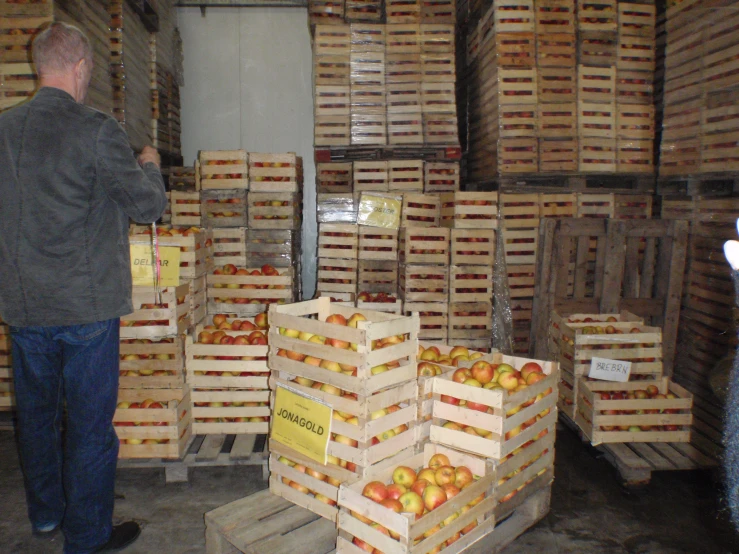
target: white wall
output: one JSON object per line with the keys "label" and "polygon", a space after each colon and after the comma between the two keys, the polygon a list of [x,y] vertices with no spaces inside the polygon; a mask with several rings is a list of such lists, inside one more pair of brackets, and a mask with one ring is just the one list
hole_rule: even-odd
{"label": "white wall", "polygon": [[182,118],[182,149],[185,163],[192,163],[199,150],[242,149],[257,152],[295,152],[304,158],[303,280],[304,295],[312,294],[315,284],[316,263],[315,170],[313,154],[312,56],[306,9],[296,8],[208,8],[204,18],[198,8],[178,8],[178,19],[184,50],[184,85],[181,89]]}

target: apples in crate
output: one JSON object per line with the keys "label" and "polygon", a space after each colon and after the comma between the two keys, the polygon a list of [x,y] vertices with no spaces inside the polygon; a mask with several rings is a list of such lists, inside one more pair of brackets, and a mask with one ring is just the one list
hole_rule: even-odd
{"label": "apples in crate", "polygon": [[[286,299],[291,298],[292,274],[290,269],[280,271],[267,263],[260,268],[238,268],[233,264],[226,264],[214,270],[212,275],[208,275],[208,296],[219,303],[248,304],[260,304],[285,303]],[[222,294],[216,289],[227,291]],[[274,292],[256,292],[256,291],[276,291]]]}
{"label": "apples in crate", "polygon": [[418,360],[433,362],[446,366],[457,367],[467,366],[479,359],[484,357],[485,353],[475,350],[471,350],[464,346],[455,346],[424,344],[419,344],[418,355]]}

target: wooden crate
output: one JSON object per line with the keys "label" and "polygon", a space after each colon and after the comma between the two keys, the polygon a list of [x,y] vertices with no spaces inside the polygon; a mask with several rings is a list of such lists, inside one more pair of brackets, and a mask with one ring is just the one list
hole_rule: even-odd
{"label": "wooden crate", "polygon": [[343,25],[345,4],[345,0],[310,0],[308,8],[310,23],[316,26],[316,37],[318,34],[318,30],[322,29],[322,35],[325,35],[325,29],[334,26],[341,28],[349,26]]}
{"label": "wooden crate", "polygon": [[617,171],[620,173],[633,173],[654,174],[654,165],[653,140],[617,139]]}
{"label": "wooden crate", "polygon": [[536,37],[534,33],[530,32],[519,32],[515,33],[502,33],[495,35],[495,60],[500,68],[503,66],[514,68],[533,68],[536,64]]}
{"label": "wooden crate", "polygon": [[353,93],[355,88],[361,86],[384,87],[385,83],[385,52],[377,51],[353,51],[350,54],[350,82]]}
{"label": "wooden crate", "polygon": [[400,262],[406,264],[449,264],[450,230],[446,228],[416,227],[405,227],[400,229],[399,240]]}
{"label": "wooden crate", "polygon": [[364,260],[398,260],[397,246],[398,242],[398,230],[363,226],[359,226],[358,253],[358,258]]}
{"label": "wooden crate", "polygon": [[444,193],[440,194],[441,204],[441,215],[440,224],[445,227],[454,228],[493,229],[497,227],[498,205],[498,192],[456,192],[454,193]]}
{"label": "wooden crate", "polygon": [[661,152],[660,159],[660,176],[680,176],[694,174],[700,172],[701,164],[701,138],[695,138],[693,139],[681,139],[673,141],[667,140],[662,140],[660,147]]}
{"label": "wooden crate", "polygon": [[375,84],[352,84],[350,94],[350,102],[347,106],[346,114],[354,116],[356,115],[369,116],[381,116],[385,115],[387,106],[386,102],[385,85]]}
{"label": "wooden crate", "polygon": [[259,268],[242,268],[251,274],[212,274],[207,275],[208,313],[235,313],[239,315],[255,315],[265,310],[267,305],[274,303],[289,303],[294,301],[295,288],[293,268],[282,269],[279,276],[255,275],[250,275],[255,271],[260,271]]}
{"label": "wooden crate", "polygon": [[538,105],[537,135],[542,138],[556,138],[564,136],[573,136],[578,134],[577,114],[577,104],[573,102],[570,103],[542,104]]}
{"label": "wooden crate", "polygon": [[239,228],[215,228],[211,230],[213,257],[215,264],[221,266],[227,264],[231,264],[242,267],[246,265],[246,227]]}
{"label": "wooden crate", "polygon": [[54,14],[54,5],[52,1],[44,0],[45,1],[29,3],[3,2],[0,6],[0,17],[52,17]]}
{"label": "wooden crate", "polygon": [[184,340],[182,336],[151,341],[150,339],[121,339],[119,347],[119,388],[126,389],[146,388],[151,389],[182,388],[185,379],[184,370],[185,359],[184,354]]}
{"label": "wooden crate", "polygon": [[705,173],[735,171],[739,168],[739,132],[734,131],[701,136],[701,155],[699,173]]}
{"label": "wooden crate", "polygon": [[[690,429],[693,419],[692,413],[693,399],[692,394],[666,377],[656,380],[621,383],[591,382],[580,378],[577,408],[575,421],[594,446],[605,443],[664,442],[676,443],[683,442],[690,442]],[[625,392],[644,390],[651,385],[656,386],[662,395],[672,394],[675,398],[613,399],[603,399],[600,393]]]}
{"label": "wooden crate", "polygon": [[[356,474],[334,463],[320,464],[275,440],[271,440],[269,466],[271,475],[269,484],[271,492],[326,519],[336,523],[339,510],[337,506],[340,485],[356,479]],[[305,471],[300,471],[286,462],[300,465],[311,471],[311,475]],[[321,495],[326,498],[319,499],[317,495]],[[301,485],[307,489],[300,488],[296,485]],[[296,483],[295,487],[290,485]]]}
{"label": "wooden crate", "polygon": [[18,63],[4,63],[0,64],[0,82],[2,82],[2,93],[0,93],[0,111],[11,107],[30,98],[38,88],[37,78],[32,65],[26,62],[20,62]]}
{"label": "wooden crate", "polygon": [[537,34],[536,38],[537,42],[537,64],[540,69],[545,67],[575,69],[577,64],[577,58],[576,39],[574,33],[559,33],[555,34]]}
{"label": "wooden crate", "polygon": [[316,116],[314,123],[314,146],[349,146],[351,141],[350,126],[350,117],[348,116]]}
{"label": "wooden crate", "polygon": [[200,179],[199,186],[200,190],[209,189],[249,189],[247,154],[245,150],[225,150],[223,151],[199,151],[199,169]]}
{"label": "wooden crate", "polygon": [[[357,367],[357,376],[346,375],[279,356],[274,353],[270,354],[269,362],[271,369],[285,372],[335,386],[345,391],[366,395],[399,385],[415,378],[418,323],[418,318],[397,316],[331,304],[328,298],[319,298],[314,300],[283,306],[272,306],[269,313],[270,327],[269,342],[275,352],[280,348]],[[279,333],[279,327],[289,330],[310,333],[358,345],[358,351],[299,340]],[[361,323],[355,328],[324,322],[329,315],[338,314],[347,318],[358,312],[367,318],[367,323]],[[372,341],[394,335],[406,335],[406,340],[390,348],[372,350]],[[400,362],[400,366],[385,372],[371,375],[370,368],[396,360]],[[310,319],[315,315],[319,319]]]}
{"label": "wooden crate", "polygon": [[[452,378],[452,371],[433,378],[432,390],[434,394],[433,409],[433,421],[430,432],[430,441],[499,461],[518,449],[527,442],[553,434],[557,419],[556,398],[555,392],[558,381],[558,363],[503,355],[495,352],[492,363],[507,363],[519,371],[526,363],[535,362],[541,367],[546,377],[518,392],[512,393],[504,389],[484,389],[454,382]],[[442,401],[442,394],[448,399],[464,400],[484,405],[491,409],[484,412]],[[448,421],[467,426],[472,426],[479,432],[477,436],[458,430],[441,426]]]}
{"label": "wooden crate", "polygon": [[371,290],[376,293],[379,292],[385,292],[391,294],[397,294],[398,280],[398,265],[396,261],[372,260],[359,260],[358,265],[358,288],[360,291],[365,290]]}
{"label": "wooden crate", "polygon": [[571,34],[575,34],[575,4],[574,0],[540,0],[535,2],[536,20],[536,33],[540,35],[549,34],[566,33]]}
{"label": "wooden crate", "polygon": [[454,54],[437,52],[421,52],[421,59],[422,81],[425,82],[436,83],[445,82],[452,83],[456,82],[456,67]]}
{"label": "wooden crate", "polygon": [[269,432],[269,420],[271,416],[269,388],[261,390],[222,390],[192,389],[191,396],[193,404],[192,421],[193,433],[197,435],[208,434],[264,434]]}
{"label": "wooden crate", "polygon": [[418,53],[408,53],[386,54],[386,83],[388,95],[388,106],[391,106],[391,93],[395,92],[396,96],[408,91],[408,89],[401,87],[392,87],[389,85],[409,84],[413,85],[417,88],[422,79],[421,55],[419,51]]}
{"label": "wooden crate", "polygon": [[[649,72],[629,71],[617,69],[616,76],[616,101],[620,104],[636,104],[651,105],[654,100],[654,90],[653,81]],[[667,107],[665,107],[665,118],[667,118]]]}
{"label": "wooden crate", "polygon": [[537,106],[530,104],[524,104],[522,105],[503,105],[499,107],[498,116],[498,135],[502,138],[537,137]]}
{"label": "wooden crate", "polygon": [[[428,0],[423,3],[422,8],[422,19],[428,19],[421,24],[421,51],[428,53],[432,52],[451,53],[455,53],[454,4],[454,0]],[[451,14],[449,11],[451,7]]]}
{"label": "wooden crate", "polygon": [[584,172],[615,172],[617,165],[616,139],[582,137],[579,142],[579,171]]}
{"label": "wooden crate", "polygon": [[578,22],[578,31],[617,31],[618,27],[618,12],[616,8],[617,0],[578,0],[577,12]]}
{"label": "wooden crate", "polygon": [[428,145],[449,145],[454,146],[459,144],[457,121],[457,114],[427,113],[423,114],[424,136],[424,143]]}
{"label": "wooden crate", "polygon": [[492,304],[489,302],[477,302],[473,303],[450,303],[449,308],[449,319],[448,338],[450,342],[460,343],[460,341],[477,340],[484,340],[489,342],[492,332]]}
{"label": "wooden crate", "polygon": [[519,68],[521,69],[498,68],[498,100],[500,105],[509,104],[538,104],[538,87],[537,72],[536,68]]}
{"label": "wooden crate", "polygon": [[460,168],[458,162],[430,162],[426,161],[424,168],[424,193],[454,192],[459,191],[460,179]]}
{"label": "wooden crate", "polygon": [[352,162],[335,162],[333,163],[320,163],[316,164],[316,180],[318,193],[351,193],[353,181],[352,166]]}
{"label": "wooden crate", "polygon": [[618,36],[616,32],[604,31],[580,31],[578,34],[578,48],[577,57],[579,63],[588,66],[597,66],[606,68],[611,67],[615,67],[617,60],[618,40]]}
{"label": "wooden crate", "polygon": [[419,339],[424,340],[439,340],[446,341],[448,334],[448,302],[405,302],[403,308],[405,315],[410,315],[414,313],[418,313],[420,326],[419,333]]}
{"label": "wooden crate", "polygon": [[323,223],[319,225],[318,240],[318,257],[324,259],[335,258],[356,260],[358,256],[358,237],[359,229],[357,225],[341,223]]}
{"label": "wooden crate", "polygon": [[192,408],[189,390],[185,387],[178,389],[119,389],[118,394],[119,407],[121,402],[138,403],[151,399],[166,406],[162,408],[129,408],[117,407],[113,419],[114,428],[121,443],[119,449],[118,458],[182,458],[191,437],[191,428]]}
{"label": "wooden crate", "polygon": [[579,193],[577,203],[577,217],[582,218],[615,218],[615,195],[612,193],[599,193],[601,194]]}
{"label": "wooden crate", "polygon": [[463,265],[470,265],[487,266],[492,267],[495,259],[496,239],[496,231],[492,229],[451,229],[451,235],[450,250],[451,252],[450,259],[452,266]]}
{"label": "wooden crate", "polygon": [[[418,145],[423,144],[423,124],[421,110],[410,113],[392,113],[387,115],[387,128],[388,144],[393,145],[398,145],[409,144]],[[420,187],[411,189],[421,191],[422,187],[422,182]],[[390,160],[388,164],[397,163]]]}
{"label": "wooden crate", "polygon": [[354,113],[351,116],[351,145],[387,145],[387,119],[385,115],[370,115]]}
{"label": "wooden crate", "polygon": [[199,191],[186,192],[173,189],[170,193],[171,211],[171,224],[177,226],[200,226],[202,221],[201,216],[201,200]]}
{"label": "wooden crate", "polygon": [[508,227],[509,222],[507,222],[502,231],[503,237],[504,252],[506,263],[512,265],[535,264],[538,247],[538,218],[535,220],[526,220],[528,225],[537,222],[536,226],[530,228],[516,227]]}
{"label": "wooden crate", "polygon": [[356,307],[363,310],[369,310],[399,315],[403,314],[402,305],[403,307],[403,302],[395,297],[387,297],[387,299],[383,301],[365,301],[361,300],[362,291],[357,295]]}
{"label": "wooden crate", "polygon": [[420,23],[421,15],[421,4],[420,0],[385,0],[386,23],[394,25],[399,24]]}
{"label": "wooden crate", "polygon": [[533,0],[506,0],[498,4],[494,5],[495,30],[496,34],[500,33],[535,32],[536,19]]}
{"label": "wooden crate", "polygon": [[313,59],[313,77],[315,86],[336,86],[341,87],[350,85],[350,62],[348,53],[344,55],[315,55]]}
{"label": "wooden crate", "polygon": [[355,23],[351,25],[351,51],[356,52],[386,52],[386,26],[381,24],[363,24]]}
{"label": "wooden crate", "polygon": [[299,231],[283,230],[259,230],[247,229],[246,234],[246,245],[247,259],[251,259],[253,263],[268,263],[273,266],[281,268],[292,266],[297,260],[300,243]]}
{"label": "wooden crate", "polygon": [[449,303],[472,302],[492,302],[493,286],[493,266],[452,265],[450,269],[449,284]]}
{"label": "wooden crate", "polygon": [[[192,227],[184,230],[171,227],[162,226],[157,228],[157,239],[159,246],[179,248],[180,252],[180,281],[197,278],[205,274],[207,270],[207,259],[211,254],[211,250],[207,246],[207,238],[205,230]],[[129,243],[134,244],[142,244],[151,245],[151,227],[134,225],[129,228]]]}
{"label": "wooden crate", "polygon": [[449,294],[449,267],[438,265],[399,265],[399,295],[404,302],[446,302]]}
{"label": "wooden crate", "polygon": [[641,105],[632,105],[618,104],[616,111],[617,139],[625,139],[650,140],[654,138],[655,130],[655,114],[653,106]]}
{"label": "wooden crate", "polygon": [[386,26],[386,54],[421,54],[421,32],[420,25],[416,24],[395,24]]}
{"label": "wooden crate", "polygon": [[578,103],[581,105],[585,103],[602,103],[611,104],[615,102],[616,90],[616,67],[597,67],[582,65],[578,65]]}
{"label": "wooden crate", "polygon": [[247,214],[247,191],[243,189],[204,189],[201,193],[201,214],[205,225],[209,227],[245,227],[248,221]]}
{"label": "wooden crate", "polygon": [[531,320],[531,306],[518,299],[530,299],[534,296],[535,274],[535,264],[527,264],[525,265],[507,265],[507,272],[508,283],[512,305],[511,308],[513,312],[514,321],[519,320]]}
{"label": "wooden crate", "polygon": [[[0,411],[10,411],[14,409],[15,405],[14,387],[12,377],[12,368],[8,367],[0,367]],[[6,355],[0,353],[0,360]],[[8,359],[7,363],[10,363],[8,354],[7,359]]]}
{"label": "wooden crate", "polygon": [[626,36],[620,36],[617,52],[617,68],[621,70],[654,72],[656,65],[656,52],[654,39],[650,37]]}
{"label": "wooden crate", "polygon": [[[422,453],[412,455],[400,461],[400,465],[409,466],[416,472],[426,465],[435,453],[446,454],[454,467],[464,465],[480,478],[453,499],[426,515],[411,521],[405,515],[394,512],[361,495],[364,488],[372,479],[389,484],[392,480],[393,467],[375,473],[370,477],[342,487],[339,493],[340,512],[338,521],[339,535],[337,543],[337,554],[354,553],[360,551],[352,542],[354,536],[383,552],[406,553],[417,552],[430,552],[443,546],[448,538],[459,532],[475,520],[478,527],[459,541],[464,544],[491,532],[495,525],[494,510],[496,503],[494,490],[496,485],[497,474],[491,462],[434,444],[426,444]],[[479,497],[485,498],[460,517],[445,525],[445,529],[424,538],[425,532],[439,525],[441,521],[457,513],[464,505]],[[400,537],[396,540],[372,527],[373,521]],[[448,550],[452,552],[462,552],[455,546]],[[417,537],[423,538],[419,543],[414,543]],[[362,513],[362,520],[354,516]]]}
{"label": "wooden crate", "polygon": [[538,99],[541,104],[558,103],[573,103],[577,101],[578,85],[575,68],[549,67],[540,67],[538,70]]}
{"label": "wooden crate", "polygon": [[302,159],[294,153],[267,154],[251,152],[249,156],[249,174],[250,190],[254,192],[299,192],[302,188],[303,180]]}
{"label": "wooden crate", "polygon": [[190,322],[190,312],[189,283],[186,282],[176,287],[168,287],[161,289],[161,294],[157,295],[154,288],[137,286],[133,287],[132,298],[134,313],[121,317],[120,338],[148,339],[161,338],[178,335],[185,332]]}
{"label": "wooden crate", "polygon": [[391,160],[387,162],[389,175],[388,184],[389,191],[415,192],[419,193],[423,191],[423,160]]}
{"label": "wooden crate", "polygon": [[190,327],[191,329],[203,320],[204,320],[207,312],[207,278],[205,274],[195,279],[189,281],[190,285],[191,313]]}
{"label": "wooden crate", "polygon": [[380,22],[382,19],[382,2],[379,0],[346,0],[345,11],[345,20],[348,22]]}
{"label": "wooden crate", "polygon": [[617,131],[617,112],[615,103],[592,103],[578,102],[578,133],[582,143],[587,143],[591,141],[587,140],[592,137],[607,139],[615,136]]}
{"label": "wooden crate", "polygon": [[456,112],[456,97],[455,84],[446,82],[427,82],[425,81],[421,83],[421,104],[423,113],[452,113]]}
{"label": "wooden crate", "polygon": [[357,293],[357,270],[358,264],[356,259],[319,258],[317,265],[317,292],[332,294],[335,293],[349,293],[353,295]]}
{"label": "wooden crate", "polygon": [[538,140],[535,138],[501,138],[498,142],[497,159],[499,174],[509,174],[534,173],[538,172]]}
{"label": "wooden crate", "polygon": [[618,2],[618,30],[619,36],[637,36],[641,37],[654,38],[655,34],[656,20],[656,10],[655,5],[634,3],[626,3]]}
{"label": "wooden crate", "polygon": [[250,192],[247,199],[248,203],[248,229],[278,230],[300,229],[302,208],[300,195],[295,193],[285,193],[271,192],[267,193],[257,192]]}
{"label": "wooden crate", "polygon": [[440,200],[438,195],[405,193],[403,196],[403,201],[401,219],[401,227],[437,227],[439,223],[440,211]]}
{"label": "wooden crate", "polygon": [[419,82],[390,83],[386,87],[386,93],[387,109],[388,115],[401,114],[417,114],[421,112],[421,96]]}
{"label": "wooden crate", "polygon": [[0,57],[5,62],[26,62],[30,59],[31,41],[38,31],[40,27],[46,23],[53,21],[53,18],[48,16],[40,16],[32,17],[0,17]]}
{"label": "wooden crate", "polygon": [[552,194],[546,193],[541,193],[539,198],[540,204],[540,217],[576,217],[577,213],[577,195],[574,193]]}
{"label": "wooden crate", "polygon": [[541,139],[539,142],[539,163],[540,171],[545,172],[573,172],[577,171],[579,163],[579,158],[578,139],[573,137],[573,138],[557,140],[547,139]]}

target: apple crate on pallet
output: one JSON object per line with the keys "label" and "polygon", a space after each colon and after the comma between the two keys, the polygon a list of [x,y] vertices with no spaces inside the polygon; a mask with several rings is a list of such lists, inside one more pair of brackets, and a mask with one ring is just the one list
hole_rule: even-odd
{"label": "apple crate on pallet", "polygon": [[184,339],[182,335],[175,337],[156,340],[144,339],[121,339],[119,349],[119,388],[126,389],[135,389],[139,388],[156,389],[181,388],[185,381],[185,371]]}
{"label": "apple crate on pallet", "polygon": [[[548,104],[552,103],[562,105],[559,111],[565,111],[565,116],[576,117],[577,83],[576,70],[573,68],[547,68],[543,67],[538,69],[538,99],[541,104]],[[560,135],[550,135],[556,137],[566,133],[560,133]]]}
{"label": "apple crate on pallet", "polygon": [[298,192],[302,189],[303,179],[303,171],[302,158],[293,153],[273,154],[249,153],[249,182],[250,190],[256,192]]}
{"label": "apple crate on pallet", "polygon": [[152,287],[134,286],[132,290],[132,299],[134,310],[132,314],[121,317],[120,338],[148,339],[161,338],[178,335],[184,333],[191,321],[190,312],[191,306],[190,295],[190,284],[186,282],[176,287],[167,287],[158,292]]}
{"label": "apple crate on pallet", "polygon": [[414,192],[421,193],[423,190],[423,160],[391,160],[387,162],[388,164],[388,189],[391,191]]}
{"label": "apple crate on pallet", "polygon": [[637,36],[654,38],[656,22],[656,9],[654,5],[633,3],[624,3],[618,2],[618,32],[620,37],[631,36]]}
{"label": "apple crate on pallet", "polygon": [[333,457],[333,462],[321,464],[274,440],[270,440],[269,446],[270,454],[269,464],[270,474],[269,488],[270,492],[323,517],[335,523],[338,518],[338,509],[337,505],[340,485],[357,479],[355,473],[337,464],[338,460]]}
{"label": "apple crate on pallet", "polygon": [[378,260],[358,260],[358,291],[371,290],[376,293],[381,292],[385,292],[393,295],[397,294],[398,282],[398,265],[396,260],[392,261]]}
{"label": "apple crate on pallet", "polygon": [[243,150],[201,151],[199,155],[200,166],[199,171],[200,177],[199,190],[214,189],[249,189],[247,158],[247,153]]}
{"label": "apple crate on pallet", "polygon": [[269,432],[269,421],[271,414],[269,402],[270,391],[266,389],[260,390],[240,390],[236,389],[224,390],[192,389],[191,394],[193,405],[193,433],[197,435],[210,434],[265,434]]}
{"label": "apple crate on pallet", "polygon": [[345,20],[350,23],[359,22],[375,22],[379,23],[382,19],[382,4],[381,0],[346,0],[345,13]]}
{"label": "apple crate on pallet", "polygon": [[399,292],[401,299],[405,302],[447,302],[449,291],[449,266],[443,265],[436,265],[400,264],[399,269]]}
{"label": "apple crate on pallet", "polygon": [[599,172],[605,172],[612,173],[616,171],[617,165],[616,139],[611,139],[584,137],[579,138],[579,171],[584,173]]}
{"label": "apple crate on pallet", "polygon": [[299,229],[301,222],[301,194],[271,192],[267,193],[257,192],[251,192],[248,196],[248,229],[275,230],[286,230]]}
{"label": "apple crate on pallet", "polygon": [[658,380],[620,383],[604,382],[590,382],[584,379],[580,379],[575,421],[594,446],[605,443],[664,442],[690,442],[693,400],[692,394],[665,376]]}
{"label": "apple crate on pallet", "polygon": [[246,229],[246,248],[247,258],[256,264],[269,264],[277,268],[292,267],[297,260],[300,242],[299,231],[285,230],[262,230]]}
{"label": "apple crate on pallet", "polygon": [[119,458],[161,458],[178,459],[183,457],[190,440],[191,434],[192,409],[190,393],[188,386],[177,389],[118,389],[118,405],[113,418],[113,425],[120,441]]}
{"label": "apple crate on pallet", "polygon": [[452,265],[449,280],[449,303],[472,302],[492,302],[493,290],[493,265],[487,266],[461,265],[463,266]]}
{"label": "apple crate on pallet", "polygon": [[[651,105],[654,101],[653,81],[650,72],[646,72],[617,70],[616,93],[616,101],[620,104],[632,104]],[[671,111],[665,105],[665,117]],[[670,124],[665,121],[664,128]]]}
{"label": "apple crate on pallet", "polygon": [[[328,298],[317,299],[285,306],[272,306],[269,311],[271,352],[269,361],[271,369],[283,371],[333,386],[348,392],[367,395],[415,379],[418,324],[418,317],[404,317],[331,304]],[[357,368],[357,376],[347,375],[276,355],[277,348],[304,355]],[[328,338],[325,344],[297,339],[300,332]],[[371,369],[395,361],[402,365],[392,369],[372,374]],[[373,349],[373,341],[380,341],[385,339],[394,345],[379,349]],[[355,314],[359,314],[354,320],[357,328],[338,324]],[[357,344],[357,351],[343,347],[347,344]],[[284,335],[277,329],[282,327]],[[361,315],[367,320],[361,322]]]}
{"label": "apple crate on pallet", "polygon": [[492,330],[492,304],[488,302],[458,303],[449,303],[449,320],[448,341],[474,348],[481,348],[488,349]]}
{"label": "apple crate on pallet", "polygon": [[549,34],[536,34],[536,60],[539,68],[552,67],[558,67],[572,69],[576,68],[577,56],[577,49],[575,33],[557,33]]}
{"label": "apple crate on pallet", "polygon": [[336,163],[319,163],[316,167],[316,180],[318,193],[351,193],[353,177],[352,170],[352,162],[338,162]]}
{"label": "apple crate on pallet", "polygon": [[275,271],[269,275],[264,275],[259,268],[238,268],[234,267],[226,269],[234,273],[222,273],[225,268],[216,268],[216,273],[207,275],[208,313],[234,313],[240,316],[253,316],[265,310],[267,305],[274,303],[290,303],[294,301],[295,286],[294,279],[294,271],[292,267]]}
{"label": "apple crate on pallet", "polygon": [[353,295],[357,294],[357,275],[358,259],[319,258],[317,270],[317,291],[331,295],[335,293],[349,293]]}
{"label": "apple crate on pallet", "polygon": [[459,191],[460,181],[460,170],[458,162],[426,162],[424,170],[424,193],[456,192]]}
{"label": "apple crate on pallet", "polygon": [[[425,17],[424,11],[429,10],[428,21],[421,23],[421,52],[428,52],[455,53],[455,31],[454,27],[455,23],[454,4],[453,0],[427,0],[422,7],[422,18]],[[452,11],[448,14],[452,17],[450,21],[444,21],[440,18],[447,18],[447,9]],[[430,12],[434,12],[432,16]]]}
{"label": "apple crate on pallet", "polygon": [[568,139],[556,140],[541,139],[539,142],[539,161],[540,171],[545,172],[574,172],[578,170],[579,164],[579,156],[578,139],[573,137]]}
{"label": "apple crate on pallet", "polygon": [[496,238],[494,229],[459,229],[455,228],[451,229],[450,250],[450,261],[452,265],[469,265],[488,266],[492,267],[495,259]]}
{"label": "apple crate on pallet", "polygon": [[[433,421],[430,438],[433,442],[497,460],[503,459],[529,441],[540,439],[554,433],[557,417],[557,398],[555,392],[558,381],[558,364],[494,353],[490,364],[505,364],[516,370],[501,373],[496,381],[502,388],[487,389],[453,380],[458,371],[444,373],[432,379],[433,405]],[[495,378],[493,367],[487,367],[488,375],[482,379]],[[477,435],[463,431],[468,427],[473,427]],[[530,384],[520,385],[518,374]]]}
{"label": "apple crate on pallet", "polygon": [[398,240],[398,230],[360,225],[358,228],[359,232],[358,243],[358,259],[363,260],[398,260],[398,254],[397,250]]}
{"label": "apple crate on pallet", "polygon": [[350,26],[343,23],[343,21],[339,21],[337,25],[323,25],[319,23],[314,29],[313,44],[314,55],[344,55],[349,56],[350,52],[351,37]]}
{"label": "apple crate on pallet", "polygon": [[[191,227],[183,230],[175,227],[161,226],[157,228],[157,242],[160,247],[174,247],[180,249],[180,268],[179,272],[181,281],[197,278],[205,274],[208,268],[208,261],[211,251],[207,244],[208,237],[204,228]],[[129,229],[129,243],[134,244],[140,244],[151,245],[151,227],[147,226],[133,225]]]}
{"label": "apple crate on pallet", "polygon": [[241,267],[246,266],[246,227],[241,227],[237,228],[215,228],[211,230],[214,263],[219,266],[227,264],[232,264]]}
{"label": "apple crate on pallet", "polygon": [[358,256],[359,232],[359,226],[354,224],[336,223],[320,223],[318,233],[318,257],[322,259],[339,259],[356,260]]}
{"label": "apple crate on pallet", "polygon": [[574,0],[538,0],[535,4],[536,28],[536,32],[543,35],[557,33],[575,33],[575,4]]}
{"label": "apple crate on pallet", "polygon": [[393,25],[386,25],[386,52],[389,54],[396,54],[421,53],[420,25],[416,24],[411,24],[405,25],[395,24]]}
{"label": "apple crate on pallet", "polygon": [[401,217],[401,227],[438,227],[440,214],[440,200],[438,195],[426,194],[422,194],[404,193]]}
{"label": "apple crate on pallet", "polygon": [[354,163],[353,172],[353,188],[355,192],[367,192],[371,191],[388,192],[388,161],[358,161]]}
{"label": "apple crate on pallet", "polygon": [[323,29],[330,28],[335,25],[340,28],[346,27],[348,31],[348,25],[344,25],[345,0],[310,0],[308,7],[309,17],[311,25],[316,25],[316,35],[319,28]]}
{"label": "apple crate on pallet", "polygon": [[424,143],[428,145],[439,145],[458,146],[459,144],[457,114],[437,113],[423,113]]}
{"label": "apple crate on pallet", "polygon": [[[399,118],[390,120],[391,130],[395,130],[398,137],[403,130],[402,125],[406,121],[405,126],[414,134],[410,135],[415,137],[419,125],[421,129],[421,140],[423,131],[422,124],[421,97],[415,75],[406,75],[400,71],[409,72],[414,70],[415,66],[408,63],[401,67],[400,62],[393,61],[390,67],[389,79],[398,80],[402,78],[414,80],[397,83],[391,82],[386,85],[386,92],[387,112],[389,116],[400,116]],[[409,55],[417,57],[420,71],[420,55]],[[409,119],[403,121],[402,116]]]}
{"label": "apple crate on pallet", "polygon": [[538,113],[537,132],[539,137],[544,138],[558,138],[564,136],[574,136],[578,134],[577,115],[577,104],[573,102],[568,103],[544,104],[538,105]]}
{"label": "apple crate on pallet", "polygon": [[644,140],[617,139],[617,169],[619,173],[631,173],[650,174],[654,173],[653,139]]}
{"label": "apple crate on pallet", "polygon": [[577,214],[577,197],[576,193],[566,193],[558,194],[540,193],[540,217],[544,218],[549,217],[555,217],[560,218],[567,217],[574,218]]}
{"label": "apple crate on pallet", "polygon": [[396,25],[401,24],[416,24],[420,23],[421,13],[421,6],[420,0],[385,0],[385,6],[386,20],[388,24]]}
{"label": "apple crate on pallet", "polygon": [[624,36],[620,36],[617,51],[617,58],[616,67],[620,70],[654,72],[656,63],[656,56],[655,41],[653,37]]}
{"label": "apple crate on pallet", "polygon": [[578,0],[577,13],[578,31],[617,31],[617,23],[618,13],[616,7],[617,3],[616,0]]}
{"label": "apple crate on pallet", "polygon": [[201,200],[200,191],[183,191],[173,190],[170,192],[171,218],[171,224],[175,226],[200,226],[202,221],[201,216]]}
{"label": "apple crate on pallet", "polygon": [[615,137],[617,131],[616,122],[616,106],[615,102],[598,104],[599,103],[586,103],[581,101],[578,105],[578,133],[582,141],[586,142],[592,137],[598,137],[606,139]]}
{"label": "apple crate on pallet", "polygon": [[440,194],[441,208],[441,215],[440,224],[444,227],[478,229],[482,228],[493,229],[497,227],[498,209],[498,192],[455,192]]}
{"label": "apple crate on pallet", "polygon": [[350,61],[348,53],[345,55],[315,55],[313,59],[314,77],[314,84],[316,87],[321,86],[349,86],[350,82]]}
{"label": "apple crate on pallet", "polygon": [[350,132],[351,123],[350,116],[315,116],[314,125],[314,142],[315,146],[349,146],[351,142],[351,130]]}
{"label": "apple crate on pallet", "polygon": [[427,227],[406,227],[400,229],[399,240],[400,262],[404,264],[448,264],[449,260],[450,240],[450,232],[449,228]]}
{"label": "apple crate on pallet", "polygon": [[[495,490],[497,477],[493,462],[478,457],[459,452],[440,445],[427,443],[422,452],[397,461],[396,466],[387,467],[353,483],[342,486],[339,492],[339,506],[337,554],[352,554],[367,550],[363,545],[382,551],[396,554],[425,553],[443,550],[453,553],[463,552],[468,546],[493,532],[495,525],[494,511],[496,504]],[[461,471],[467,484],[455,497],[445,502],[439,496],[437,507],[423,516],[424,504],[419,496],[418,506],[405,506],[417,514],[415,518],[409,518],[407,514],[398,513],[376,502],[363,494],[370,483],[392,484],[397,465],[409,468],[408,477],[430,465],[438,466],[437,462],[454,467],[450,479],[456,478],[456,468],[464,466],[468,471]],[[447,541],[461,534],[460,538],[446,548]],[[389,535],[378,530],[383,529],[399,538],[394,539]],[[452,519],[441,528],[442,522]],[[442,454],[445,458],[435,457]],[[441,495],[446,497],[442,488]]]}
{"label": "apple crate on pallet", "polygon": [[245,227],[247,223],[247,191],[243,189],[229,189],[208,189],[201,191],[201,211],[204,224],[210,227]]}

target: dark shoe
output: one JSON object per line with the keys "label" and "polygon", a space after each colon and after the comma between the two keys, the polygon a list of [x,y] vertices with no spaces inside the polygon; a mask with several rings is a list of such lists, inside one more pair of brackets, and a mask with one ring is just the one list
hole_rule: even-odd
{"label": "dark shoe", "polygon": [[133,543],[139,537],[141,530],[139,525],[133,521],[129,521],[118,525],[114,526],[110,537],[107,543],[95,550],[95,553],[109,553],[121,551]]}
{"label": "dark shoe", "polygon": [[49,539],[56,536],[60,528],[60,524],[49,524],[49,525],[38,527],[40,528],[33,528],[32,533],[34,537],[44,539]]}

